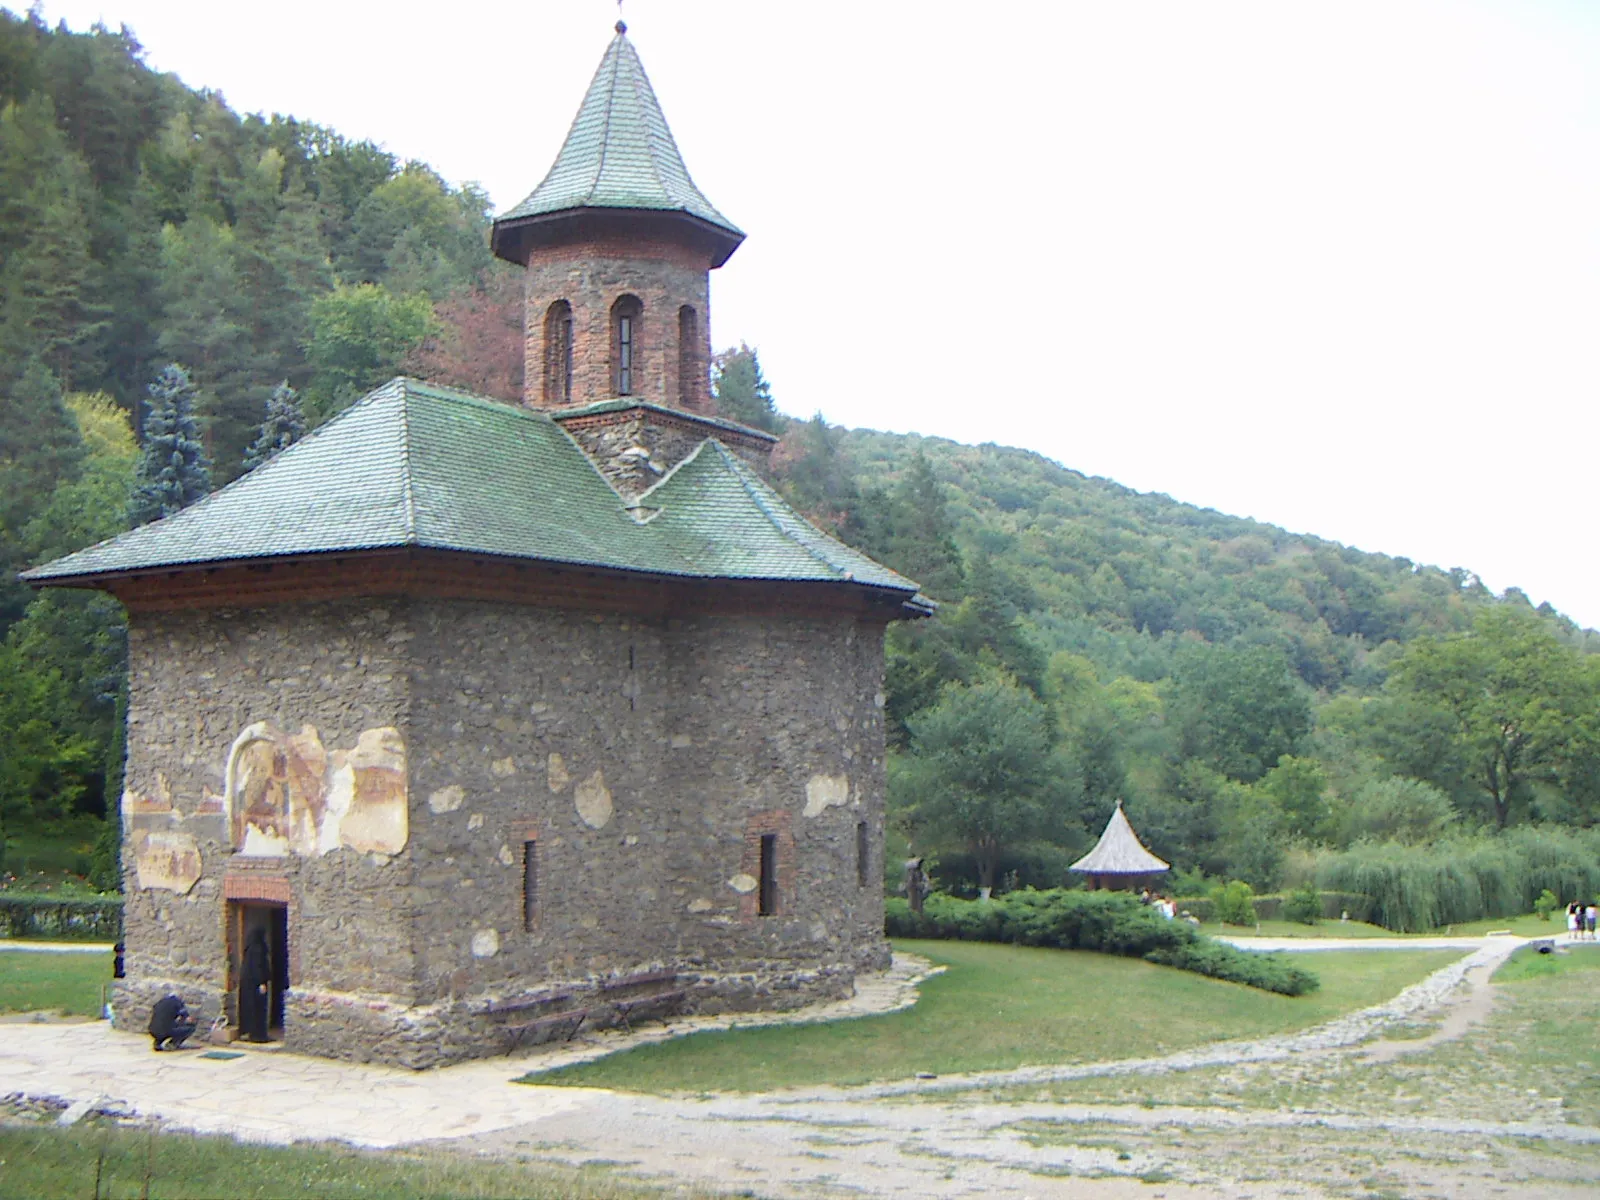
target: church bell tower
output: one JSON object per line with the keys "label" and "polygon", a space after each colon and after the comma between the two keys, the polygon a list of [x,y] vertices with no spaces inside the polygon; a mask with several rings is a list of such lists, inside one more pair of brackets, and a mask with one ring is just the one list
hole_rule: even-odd
{"label": "church bell tower", "polygon": [[546,410],[566,410],[619,400],[669,408],[688,414],[709,412],[709,272],[725,263],[745,236],[704,197],[690,177],[624,24],[620,21],[550,172],[528,197],[494,222],[491,245],[496,256],[526,267],[524,403]]}

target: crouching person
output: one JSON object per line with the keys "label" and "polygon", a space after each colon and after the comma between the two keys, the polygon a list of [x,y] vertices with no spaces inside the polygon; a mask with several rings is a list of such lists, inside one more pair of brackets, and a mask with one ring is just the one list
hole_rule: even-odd
{"label": "crouching person", "polygon": [[153,1008],[148,1029],[154,1043],[152,1048],[156,1051],[181,1048],[184,1041],[195,1032],[196,1025],[182,999],[176,995],[170,994],[157,1001]]}

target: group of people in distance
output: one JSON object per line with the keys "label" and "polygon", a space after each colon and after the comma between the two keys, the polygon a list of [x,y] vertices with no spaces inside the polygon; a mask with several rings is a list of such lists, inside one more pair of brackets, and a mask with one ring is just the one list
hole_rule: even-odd
{"label": "group of people in distance", "polygon": [[1596,940],[1597,918],[1600,918],[1600,909],[1592,902],[1586,905],[1580,901],[1574,901],[1567,906],[1567,923],[1569,935],[1578,940]]}
{"label": "group of people in distance", "polygon": [[1160,914],[1168,919],[1174,919],[1179,913],[1175,902],[1172,898],[1152,892],[1148,889],[1142,889],[1140,895],[1141,903],[1154,907]]}

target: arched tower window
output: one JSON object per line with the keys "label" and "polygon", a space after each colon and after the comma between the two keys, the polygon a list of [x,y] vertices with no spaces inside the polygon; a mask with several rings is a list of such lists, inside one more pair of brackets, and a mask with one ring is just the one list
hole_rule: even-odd
{"label": "arched tower window", "polygon": [[571,305],[565,300],[557,300],[547,309],[544,326],[544,400],[547,405],[562,405],[571,403],[573,372],[573,319]]}
{"label": "arched tower window", "polygon": [[678,397],[680,406],[687,409],[695,409],[698,405],[702,381],[701,374],[698,313],[692,306],[685,305],[680,308],[678,316],[679,355],[678,372]]}
{"label": "arched tower window", "polygon": [[640,354],[643,304],[636,295],[624,295],[615,302],[611,313],[613,378],[615,394],[619,396],[632,395],[640,382]]}

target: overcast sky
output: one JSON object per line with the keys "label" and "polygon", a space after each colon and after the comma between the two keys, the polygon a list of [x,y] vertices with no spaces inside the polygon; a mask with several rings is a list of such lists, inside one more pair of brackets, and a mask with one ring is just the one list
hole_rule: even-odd
{"label": "overcast sky", "polygon": [[[756,345],[783,409],[844,424],[1025,446],[1092,475],[1422,562],[1473,569],[1496,591],[1514,584],[1590,625],[1600,625],[1600,560],[1593,539],[1600,248],[1600,8],[1593,0],[1204,0],[908,5],[821,0],[783,5],[736,0],[627,0],[624,16],[696,182],[750,238],[713,281],[713,341]],[[503,210],[543,178],[608,41],[618,9],[608,0],[224,4],[186,0],[46,0],[46,19],[130,25],[156,67],[222,92],[237,110],[291,112],[484,186]]]}

